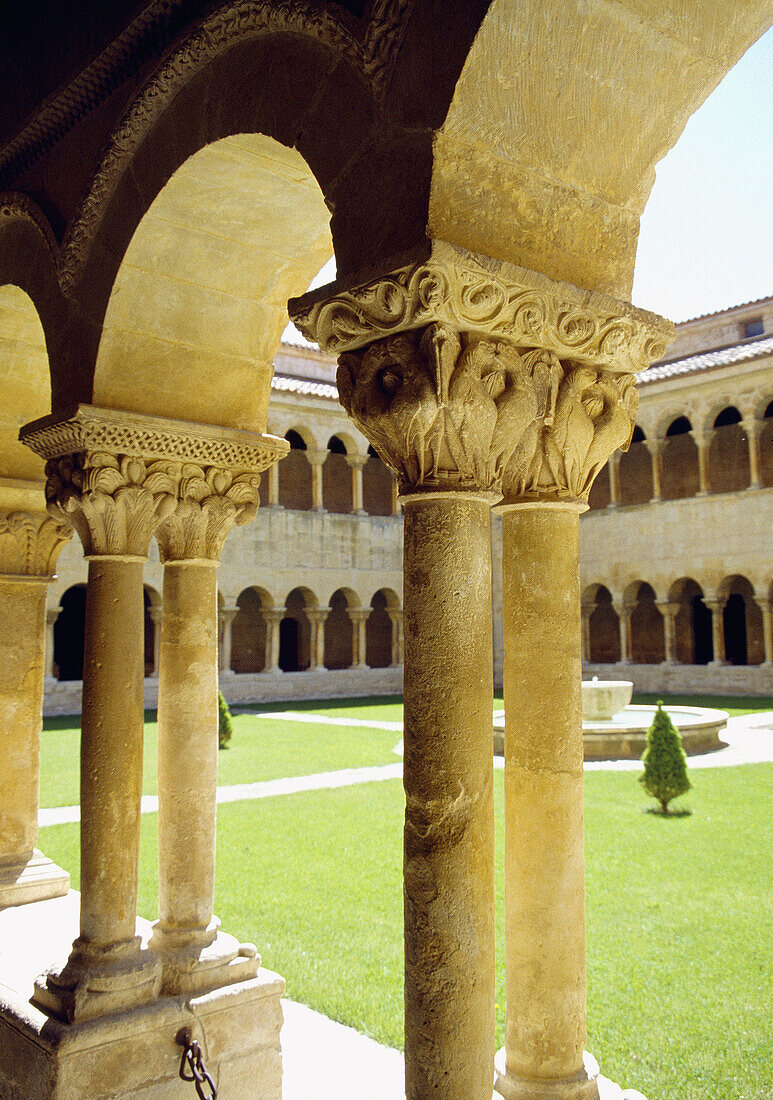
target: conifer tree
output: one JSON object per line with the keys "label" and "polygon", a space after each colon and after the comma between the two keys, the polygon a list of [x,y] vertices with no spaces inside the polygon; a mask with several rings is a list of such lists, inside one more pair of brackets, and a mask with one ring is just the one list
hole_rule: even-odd
{"label": "conifer tree", "polygon": [[687,762],[679,733],[659,700],[656,713],[647,734],[647,744],[642,759],[644,766],[644,772],[639,778],[647,793],[659,801],[662,813],[667,816],[670,801],[692,789],[687,774]]}
{"label": "conifer tree", "polygon": [[222,749],[226,747],[231,738],[233,730],[231,713],[227,703],[221,691],[218,691],[219,732],[219,748]]}

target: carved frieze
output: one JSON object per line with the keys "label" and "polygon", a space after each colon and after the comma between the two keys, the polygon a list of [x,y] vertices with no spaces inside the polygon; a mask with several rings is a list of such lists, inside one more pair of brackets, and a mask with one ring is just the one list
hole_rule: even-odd
{"label": "carved frieze", "polygon": [[69,526],[43,513],[16,511],[10,512],[0,511],[0,574],[7,576],[48,578],[54,574],[58,554],[70,538],[72,533]]}

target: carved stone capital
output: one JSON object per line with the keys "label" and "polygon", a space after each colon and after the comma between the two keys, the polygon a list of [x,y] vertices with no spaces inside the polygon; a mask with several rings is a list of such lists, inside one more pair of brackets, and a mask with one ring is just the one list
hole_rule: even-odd
{"label": "carved stone capital", "polygon": [[151,537],[158,533],[163,560],[195,558],[218,559],[225,535],[234,523],[247,522],[257,510],[259,474],[287,451],[287,442],[267,436],[83,405],[64,421],[51,418],[25,426],[19,437],[47,462],[46,498],[49,513],[60,521],[65,520],[80,534],[86,556],[145,557]]}
{"label": "carved stone capital", "polygon": [[0,510],[0,573],[4,576],[47,579],[53,576],[59,552],[71,537],[72,533],[68,525],[58,521],[45,513]]}
{"label": "carved stone capital", "polygon": [[602,295],[586,292],[518,267],[471,254],[441,242],[432,242],[430,257],[350,289],[324,288],[291,302],[291,315],[307,337],[339,355],[338,386],[341,403],[398,479],[401,492],[480,491],[504,497],[506,503],[546,501],[584,504],[595,476],[615,450],[630,445],[638,402],[633,375],[663,353],[674,330],[668,321]]}

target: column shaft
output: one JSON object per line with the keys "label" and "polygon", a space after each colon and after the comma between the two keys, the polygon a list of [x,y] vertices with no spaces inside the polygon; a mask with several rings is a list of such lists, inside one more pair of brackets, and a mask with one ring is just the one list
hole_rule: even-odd
{"label": "column shaft", "polygon": [[677,663],[676,658],[676,617],[679,612],[680,606],[669,601],[657,601],[657,605],[662,614],[664,623],[664,635],[665,663],[670,664]]}
{"label": "column shaft", "polygon": [[158,712],[158,786],[159,924],[162,932],[206,933],[213,918],[218,731],[217,589],[215,564],[169,563],[164,566],[164,589]]}
{"label": "column shaft", "polygon": [[143,562],[103,557],[89,561],[85,627],[81,765],[81,940],[102,948],[135,939],[143,744],[144,613],[142,593]]}
{"label": "column shaft", "polygon": [[711,610],[712,620],[713,664],[726,664],[725,636],[724,631],[724,613],[725,601],[720,599],[704,599],[704,603]]}
{"label": "column shaft", "polygon": [[596,1087],[582,1067],[585,1038],[585,921],[579,565],[579,527],[577,511],[536,507],[509,510],[503,518],[503,609],[505,648],[505,890],[507,975],[506,1080],[497,1085],[505,1098],[597,1097]]}
{"label": "column shaft", "polygon": [[760,443],[759,437],[763,422],[756,419],[750,419],[742,422],[742,426],[747,434],[750,468],[750,489],[762,489],[761,475],[760,470],[761,466]]}
{"label": "column shaft", "polygon": [[620,452],[616,451],[611,457],[608,464],[610,496],[610,502],[609,507],[618,508],[620,497],[619,475],[620,457]]}
{"label": "column shaft", "polygon": [[280,644],[280,624],[284,616],[284,611],[280,609],[271,609],[263,612],[266,623],[266,663],[264,671],[269,672],[279,671]]}
{"label": "column shaft", "polygon": [[227,674],[231,672],[232,645],[232,626],[239,609],[237,608],[226,608],[220,611],[220,620],[222,623],[222,643],[219,650],[219,656],[218,661],[220,672]]}
{"label": "column shaft", "polygon": [[46,616],[46,643],[45,666],[45,676],[50,679],[54,679],[55,651],[55,641],[54,630],[55,624],[61,612],[61,607],[47,609]]}
{"label": "column shaft", "polygon": [[768,666],[773,664],[773,602],[769,599],[758,598],[757,601],[761,609],[763,624],[764,664]]}
{"label": "column shaft", "polygon": [[404,781],[406,797],[404,884],[405,906],[405,1022],[407,1100],[491,1100],[494,1049],[493,832],[491,715],[493,694],[489,506],[484,500],[449,493],[433,498],[409,497],[404,501],[405,673]]}
{"label": "column shaft", "polygon": [[662,442],[658,439],[648,440],[648,447],[651,457],[653,490],[652,501],[660,501],[662,494]]}
{"label": "column shaft", "polygon": [[582,648],[581,653],[582,661],[590,662],[591,656],[591,643],[590,620],[594,607],[583,607],[581,611],[581,622],[582,626],[581,639]]}
{"label": "column shaft", "polygon": [[709,460],[711,438],[714,432],[693,432],[692,434],[698,448],[699,493],[704,495],[710,492],[710,483]]}
{"label": "column shaft", "polygon": [[268,490],[268,499],[267,503],[269,507],[279,507],[279,490],[278,463],[273,463],[269,468],[267,472]]}
{"label": "column shaft", "polygon": [[619,620],[620,640],[620,651],[621,649],[620,663],[628,663],[631,659],[630,630],[631,610],[624,604],[617,608]]}

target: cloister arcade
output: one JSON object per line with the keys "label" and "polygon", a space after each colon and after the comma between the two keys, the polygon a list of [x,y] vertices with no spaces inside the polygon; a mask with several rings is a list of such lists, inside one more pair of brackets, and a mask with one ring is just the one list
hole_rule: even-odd
{"label": "cloister arcade", "polygon": [[[619,449],[650,499],[660,494],[658,462],[647,472],[647,444],[661,432],[641,418],[635,443],[636,376],[665,354],[674,326],[630,302],[639,223],[659,162],[701,102],[773,19],[772,0],[563,4],[563,0],[279,0],[89,5],[89,19],[62,3],[34,24],[28,3],[4,4],[0,90],[0,369],[1,733],[10,776],[2,822],[0,939],[15,943],[35,904],[39,934],[1,975],[0,1088],[29,1100],[176,1095],[182,1024],[192,1027],[223,1096],[281,1097],[281,977],[261,967],[257,948],[221,930],[214,908],[217,767],[218,571],[240,580],[220,609],[244,651],[291,681],[290,667],[384,659],[400,609],[404,613],[404,794],[405,1079],[407,1100],[489,1100],[495,1075],[492,508],[501,516],[498,618],[504,651],[507,1040],[496,1064],[496,1088],[506,1100],[621,1100],[585,1048],[586,1026],[579,520],[596,476]],[[87,562],[81,751],[79,898],[63,898],[68,876],[36,849],[39,741],[46,644],[46,590],[73,534]],[[278,399],[270,420],[274,362],[289,315],[307,338],[338,360],[337,384],[347,424],[311,437]],[[144,678],[151,634],[158,677],[158,896],[153,922],[138,914]],[[711,465],[737,454],[738,479],[759,483],[770,467],[750,450],[746,477],[739,440],[765,408],[722,418],[732,399],[689,423],[716,436],[698,447],[700,488],[708,490]],[[339,577],[324,591],[307,572],[284,578],[275,604],[251,564],[270,549],[280,571],[300,513]],[[762,610],[758,579],[740,565],[723,590],[734,656],[742,602],[749,657],[759,653],[751,592]],[[657,632],[655,578],[614,595],[636,599],[636,630]],[[151,570],[162,576],[160,630],[146,628]],[[401,531],[403,590],[383,566]],[[346,555],[387,578],[367,585],[351,577]],[[332,284],[305,292],[331,254],[338,272]],[[368,444],[397,481],[402,522],[382,470]],[[582,522],[602,528],[610,509],[595,508]],[[622,503],[610,468],[610,507]],[[235,554],[232,528],[246,528]]]}

